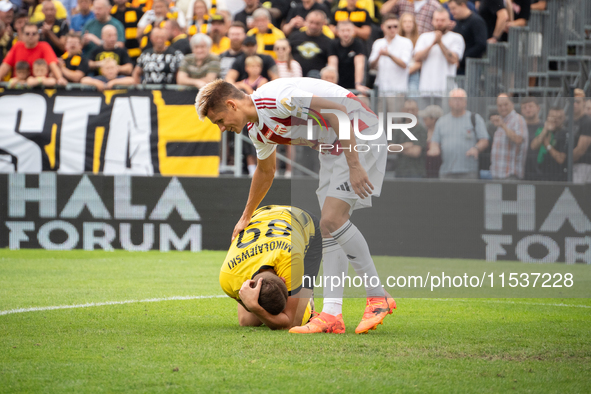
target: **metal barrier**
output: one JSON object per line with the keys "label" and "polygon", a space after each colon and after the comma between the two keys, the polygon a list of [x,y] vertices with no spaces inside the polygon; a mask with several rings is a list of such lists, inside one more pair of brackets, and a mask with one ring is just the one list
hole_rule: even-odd
{"label": "metal barrier", "polygon": [[486,97],[486,90],[485,86],[486,76],[486,69],[488,65],[488,59],[467,58],[466,63],[466,74],[465,78],[466,82],[466,90],[469,97]]}
{"label": "metal barrier", "polygon": [[488,66],[486,70],[485,87],[485,97],[495,97],[502,92],[506,92],[508,87],[508,75],[505,71],[507,68],[507,61],[508,43],[496,43],[494,44],[489,44],[487,52]]}
{"label": "metal barrier", "polygon": [[529,47],[530,35],[529,28],[524,27],[518,28],[510,28],[508,36],[508,48],[506,57],[505,68],[507,91],[511,93],[522,94],[527,94],[529,80],[528,76],[529,62]]}

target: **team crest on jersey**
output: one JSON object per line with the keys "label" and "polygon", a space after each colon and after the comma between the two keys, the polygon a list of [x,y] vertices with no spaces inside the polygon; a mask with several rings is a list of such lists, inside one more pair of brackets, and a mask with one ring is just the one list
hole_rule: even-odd
{"label": "team crest on jersey", "polygon": [[269,129],[264,135],[268,140],[273,133],[273,130]]}
{"label": "team crest on jersey", "polygon": [[288,132],[287,128],[280,124],[277,124],[274,129],[273,131],[277,134],[282,136]]}

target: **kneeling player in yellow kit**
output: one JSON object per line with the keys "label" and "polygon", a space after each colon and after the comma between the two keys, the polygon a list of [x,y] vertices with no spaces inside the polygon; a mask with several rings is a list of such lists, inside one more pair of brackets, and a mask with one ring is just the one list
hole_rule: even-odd
{"label": "kneeling player in yellow kit", "polygon": [[[238,318],[241,326],[257,326],[264,324],[272,329],[285,329],[306,324],[311,316],[310,298],[312,294],[313,279],[317,276],[322,257],[322,241],[318,219],[302,209],[288,206],[265,206],[255,211],[249,224],[233,241],[220,272],[220,284],[225,293],[238,301]],[[304,276],[311,280],[303,280]]]}

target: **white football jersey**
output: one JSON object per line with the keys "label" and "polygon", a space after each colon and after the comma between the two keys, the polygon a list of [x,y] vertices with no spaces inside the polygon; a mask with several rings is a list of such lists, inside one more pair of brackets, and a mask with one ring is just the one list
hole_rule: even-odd
{"label": "white football jersey", "polygon": [[[259,120],[257,124],[251,123],[247,124],[249,135],[256,149],[258,158],[262,160],[270,156],[278,144],[289,145],[306,145],[325,154],[341,155],[343,151],[340,146],[336,133],[320,113],[309,107],[313,96],[330,99],[331,102],[346,106],[348,116],[352,124],[358,118],[358,129],[361,134],[371,135],[377,133],[378,118],[371,110],[354,95],[347,90],[333,83],[313,78],[281,78],[263,85],[250,96],[256,108]],[[310,118],[312,126],[312,139],[308,135],[308,122]],[[331,150],[326,146],[321,150],[321,144],[332,145]],[[385,143],[385,136],[382,136],[381,142]]]}

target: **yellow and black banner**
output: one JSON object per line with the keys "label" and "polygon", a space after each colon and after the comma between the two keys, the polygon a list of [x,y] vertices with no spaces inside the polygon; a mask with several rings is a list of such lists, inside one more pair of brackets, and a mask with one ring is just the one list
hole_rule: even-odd
{"label": "yellow and black banner", "polygon": [[39,90],[35,91],[10,91],[0,92],[0,172],[38,173],[44,171],[54,171],[64,174],[94,173],[106,174],[218,176],[220,129],[207,121],[199,121],[194,105],[196,91],[113,90],[100,93],[88,91]]}

